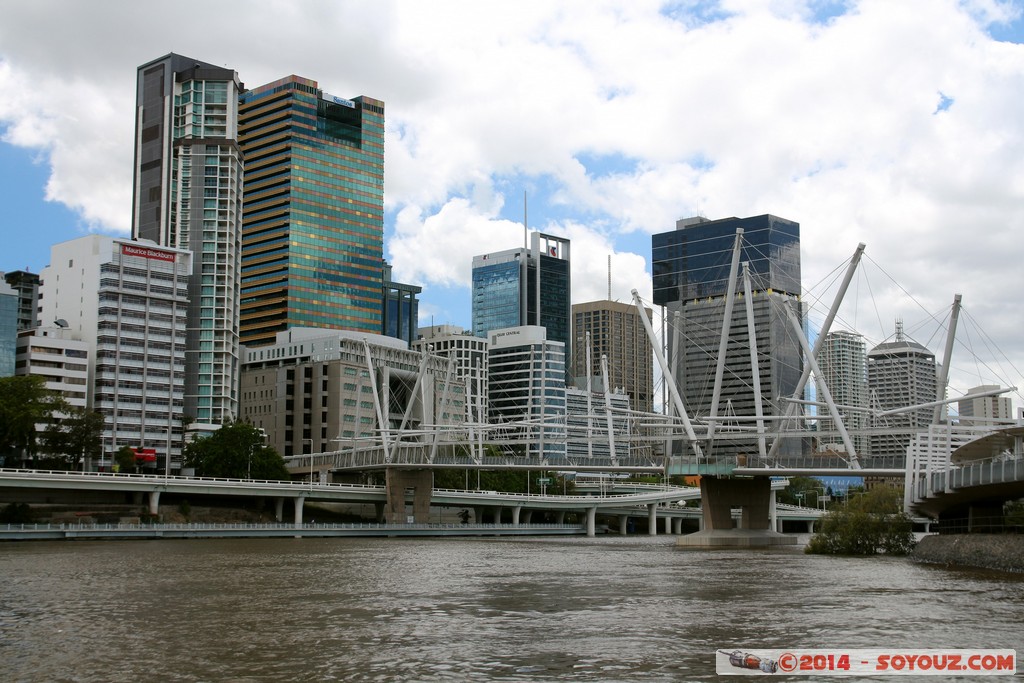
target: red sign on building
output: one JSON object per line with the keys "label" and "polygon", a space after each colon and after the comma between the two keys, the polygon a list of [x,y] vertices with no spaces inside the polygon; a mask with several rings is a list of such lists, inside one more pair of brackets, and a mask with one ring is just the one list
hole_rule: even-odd
{"label": "red sign on building", "polygon": [[121,248],[122,254],[129,256],[133,256],[170,262],[174,262],[176,257],[176,253],[158,250],[143,246],[122,243]]}

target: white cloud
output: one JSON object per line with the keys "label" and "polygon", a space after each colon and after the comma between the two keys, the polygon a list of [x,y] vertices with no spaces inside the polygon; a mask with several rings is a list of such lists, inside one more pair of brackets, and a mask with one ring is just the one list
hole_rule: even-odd
{"label": "white cloud", "polygon": [[[387,115],[386,202],[395,224],[388,226],[388,252],[397,279],[424,285],[423,311],[465,316],[472,255],[520,245],[523,237],[510,202],[516,184],[546,188],[531,195],[531,224],[573,239],[574,300],[605,296],[608,252],[613,254],[613,294],[627,301],[629,288],[649,289],[649,251],[638,249],[637,236],[672,229],[675,218],[700,213],[712,218],[773,213],[801,222],[804,283],[816,282],[864,241],[869,255],[934,312],[947,306],[955,289],[1012,361],[1008,380],[1024,386],[1024,314],[1019,304],[1024,223],[1024,139],[1019,122],[1019,93],[1024,91],[1024,44],[994,41],[985,31],[1019,19],[1021,4],[994,0],[864,0],[830,4],[811,0],[730,0],[717,3],[601,2],[388,2],[384,3],[188,2],[152,7],[126,1],[92,4],[40,0],[7,6],[0,30],[0,122],[8,142],[41,151],[53,168],[46,195],[77,210],[85,223],[117,231],[128,229],[135,66],[171,50],[235,68],[249,86],[294,73],[317,79],[324,88],[346,96],[365,94],[385,99]],[[911,321],[905,298],[878,286],[879,300],[851,318],[874,320],[870,337],[882,337],[897,314]],[[215,35],[175,30],[176,22],[200,8],[209,25],[232,27]],[[302,27],[301,48],[281,40],[280,26]]]}

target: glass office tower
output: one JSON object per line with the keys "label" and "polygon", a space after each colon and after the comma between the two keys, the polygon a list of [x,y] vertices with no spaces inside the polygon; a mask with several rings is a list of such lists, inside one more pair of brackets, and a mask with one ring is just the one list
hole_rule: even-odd
{"label": "glass office tower", "polygon": [[368,97],[340,98],[321,90],[315,80],[291,76],[243,93],[240,106],[240,139],[245,158],[245,198],[243,228],[241,340],[251,346],[274,343],[276,333],[295,327],[341,329],[378,333],[382,330],[384,102]]}
{"label": "glass office tower", "polygon": [[170,54],[138,67],[132,236],[167,247],[191,251],[194,265],[188,287],[188,316],[186,350],[184,415],[192,418],[196,429],[215,428],[226,421],[237,419],[239,371],[239,277],[241,255],[242,155],[237,142],[238,96],[242,86],[235,71],[180,55]]}
{"label": "glass office tower", "polygon": [[473,335],[486,338],[491,330],[530,325],[545,327],[547,340],[562,343],[566,349],[570,349],[571,309],[570,242],[566,239],[535,232],[531,234],[531,248],[518,248],[474,257],[472,275],[472,319]]}
{"label": "glass office tower", "polygon": [[[707,417],[711,411],[719,342],[724,323],[725,300],[737,227],[744,230],[740,262],[749,262],[762,403],[764,415],[780,415],[786,408],[781,398],[792,396],[802,372],[802,350],[783,307],[798,304],[800,291],[799,223],[768,215],[745,218],[731,218],[712,221],[703,218],[678,220],[676,230],[652,236],[653,302],[666,307],[668,359],[690,417]],[[733,310],[717,415],[754,416],[756,412],[745,303],[737,297]],[[712,454],[733,455],[751,452],[751,439],[719,439]],[[798,455],[803,446],[800,439],[783,440],[779,456]],[[743,293],[742,282],[738,280],[736,292]]]}

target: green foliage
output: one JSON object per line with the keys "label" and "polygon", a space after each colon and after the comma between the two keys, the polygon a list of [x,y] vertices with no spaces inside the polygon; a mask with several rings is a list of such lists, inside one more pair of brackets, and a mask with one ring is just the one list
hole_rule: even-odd
{"label": "green foliage", "polygon": [[821,530],[811,540],[805,552],[813,554],[852,555],[872,555],[882,552],[894,555],[905,555],[912,549],[915,543],[912,531],[912,521],[902,510],[902,498],[898,490],[880,487],[860,496],[853,496],[842,506],[829,512],[822,520]]}
{"label": "green foliage", "polygon": [[25,503],[12,502],[0,510],[0,523],[9,524],[25,524],[34,522],[34,515],[29,505]]}
{"label": "green foliage", "polygon": [[226,424],[208,437],[196,439],[185,446],[183,457],[185,467],[194,467],[198,476],[225,478],[246,478],[270,480],[286,480],[291,479],[283,459],[273,448],[263,445],[263,440],[257,429],[248,423],[237,422]]}
{"label": "green foliage", "polygon": [[[573,482],[551,472],[535,471],[526,472],[504,470],[502,471],[479,471],[479,489],[484,490],[515,493],[527,493],[527,476],[529,476],[529,494],[541,494],[542,487],[539,480],[545,477],[552,481],[545,486],[548,494],[563,494],[563,489],[568,496],[575,491]],[[460,470],[439,470],[434,473],[434,488],[463,489],[468,488],[472,490],[477,488],[477,471],[469,470]]]}
{"label": "green foliage", "polygon": [[114,455],[114,459],[119,472],[135,472],[137,465],[134,450],[129,446],[121,446]]}
{"label": "green foliage", "polygon": [[54,412],[60,410],[63,404],[57,393],[47,389],[45,385],[45,379],[38,376],[24,375],[0,378],[0,455],[7,456],[9,461],[19,457],[23,454],[32,455],[37,451],[37,440],[36,424],[50,424]]}
{"label": "green foliage", "polygon": [[104,420],[102,414],[76,407],[64,406],[61,410],[62,416],[48,425],[42,436],[41,450],[65,462],[68,469],[75,469],[81,464],[84,469],[89,469],[89,464],[93,458],[98,458],[102,453],[101,438]]}
{"label": "green foliage", "polygon": [[818,503],[818,497],[821,493],[820,489],[824,488],[824,484],[820,480],[809,477],[795,476],[790,478],[788,487],[777,494],[777,502],[790,505],[803,505],[811,507],[816,507]]}

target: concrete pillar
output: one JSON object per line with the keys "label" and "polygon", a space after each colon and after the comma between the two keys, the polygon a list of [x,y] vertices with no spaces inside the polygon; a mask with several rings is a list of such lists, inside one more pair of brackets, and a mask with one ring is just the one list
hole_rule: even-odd
{"label": "concrete pillar", "polygon": [[284,499],[279,497],[275,499],[275,520],[279,523],[283,521],[283,513]]}
{"label": "concrete pillar", "polygon": [[673,535],[682,535],[682,524],[683,520],[680,516],[673,519],[672,530]]}
{"label": "concrete pillar", "polygon": [[735,507],[741,508],[741,516],[739,528],[750,530],[770,530],[770,505],[771,483],[769,477],[733,478],[703,476],[700,481],[703,516],[703,530],[720,530],[733,528],[731,509]]}
{"label": "concrete pillar", "polygon": [[594,537],[596,532],[595,527],[596,514],[597,508],[593,507],[587,508],[586,515],[586,521],[587,537]]}
{"label": "concrete pillar", "polygon": [[492,506],[493,516],[493,524],[500,524],[501,522],[502,510],[502,506]]}
{"label": "concrete pillar", "polygon": [[558,510],[556,513],[556,524],[564,524],[565,514],[565,510]]}
{"label": "concrete pillar", "polygon": [[159,505],[160,491],[151,491],[148,496],[149,510],[149,515],[158,515],[159,511]]}
{"label": "concrete pillar", "polygon": [[522,516],[522,522],[525,524],[531,524],[533,509],[524,509]]}
{"label": "concrete pillar", "polygon": [[780,532],[777,511],[776,491],[773,488],[770,492],[770,508],[769,512],[770,516],[770,527],[773,531]]}
{"label": "concrete pillar", "polygon": [[672,534],[672,518],[667,515],[663,517],[664,523],[664,534],[668,535]]}
{"label": "concrete pillar", "polygon": [[618,515],[619,529],[619,534],[624,536],[627,535],[628,523],[628,515]]}
{"label": "concrete pillar", "polygon": [[657,534],[657,509],[656,504],[652,503],[648,505],[648,531],[649,535],[653,536]]}
{"label": "concrete pillar", "polygon": [[478,506],[472,507],[473,513],[473,522],[476,524],[482,524],[483,522],[484,509]]}
{"label": "concrete pillar", "polygon": [[807,533],[814,533],[814,521],[812,520],[808,520],[807,523]]}
{"label": "concrete pillar", "polygon": [[513,526],[519,526],[520,522],[520,516],[522,509],[522,505],[513,507],[512,522]]}
{"label": "concrete pillar", "polygon": [[393,468],[387,468],[386,473],[386,522],[391,523],[403,524],[408,522],[406,511],[406,492],[408,488],[413,488],[413,518],[416,523],[428,523],[433,482],[432,472],[428,470],[413,470]]}
{"label": "concrete pillar", "polygon": [[296,528],[301,528],[303,516],[304,496],[297,496],[294,500],[294,524]]}

